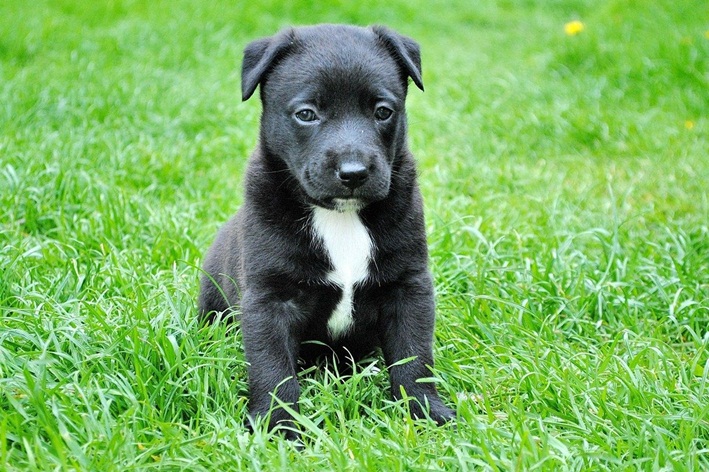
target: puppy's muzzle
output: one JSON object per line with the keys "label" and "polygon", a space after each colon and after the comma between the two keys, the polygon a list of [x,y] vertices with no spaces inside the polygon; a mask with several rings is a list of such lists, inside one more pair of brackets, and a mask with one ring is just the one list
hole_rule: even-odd
{"label": "puppy's muzzle", "polygon": [[357,200],[361,206],[385,198],[388,192],[391,172],[385,157],[376,149],[349,146],[341,149],[329,149],[322,154],[323,158],[312,158],[306,167],[300,180],[309,197],[317,203],[326,208],[332,207],[335,199],[342,200]]}

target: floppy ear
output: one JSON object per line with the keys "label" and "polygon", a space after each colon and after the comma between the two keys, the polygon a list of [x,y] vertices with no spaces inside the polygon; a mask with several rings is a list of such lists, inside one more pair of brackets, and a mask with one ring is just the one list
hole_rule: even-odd
{"label": "floppy ear", "polygon": [[372,31],[376,34],[397,61],[419,89],[424,90],[421,72],[421,64],[420,49],[418,43],[412,39],[397,33],[383,26],[372,26]]}
{"label": "floppy ear", "polygon": [[289,29],[283,31],[272,37],[262,38],[249,43],[244,50],[244,56],[242,64],[242,101],[245,101],[251,97],[259,83],[261,83],[267,73],[273,64],[293,43],[293,30]]}

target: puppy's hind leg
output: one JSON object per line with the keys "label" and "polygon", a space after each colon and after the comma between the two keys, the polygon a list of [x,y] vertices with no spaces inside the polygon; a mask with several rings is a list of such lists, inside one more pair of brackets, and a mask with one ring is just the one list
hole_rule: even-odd
{"label": "puppy's hind leg", "polygon": [[225,311],[228,307],[225,297],[219,283],[219,276],[215,279],[210,273],[204,273],[200,280],[200,291],[198,301],[198,312],[200,321],[210,323],[214,322],[217,313]]}
{"label": "puppy's hind leg", "polygon": [[219,313],[230,312],[225,314],[227,319],[234,318],[230,310],[234,309],[239,303],[238,271],[241,265],[241,260],[238,225],[238,217],[230,219],[219,231],[214,242],[207,253],[204,262],[198,302],[198,311],[202,322],[212,322],[218,317]]}

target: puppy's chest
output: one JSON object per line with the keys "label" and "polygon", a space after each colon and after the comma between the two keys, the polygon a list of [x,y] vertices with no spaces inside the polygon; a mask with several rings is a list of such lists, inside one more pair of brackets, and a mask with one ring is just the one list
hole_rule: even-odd
{"label": "puppy's chest", "polygon": [[314,237],[328,255],[332,269],[327,275],[327,281],[341,288],[342,295],[335,308],[328,318],[328,331],[331,337],[335,339],[347,333],[353,327],[353,302],[355,287],[366,280],[369,276],[369,265],[373,255],[373,243],[368,231],[355,211],[339,212],[316,207],[313,211],[312,220],[312,226]]}

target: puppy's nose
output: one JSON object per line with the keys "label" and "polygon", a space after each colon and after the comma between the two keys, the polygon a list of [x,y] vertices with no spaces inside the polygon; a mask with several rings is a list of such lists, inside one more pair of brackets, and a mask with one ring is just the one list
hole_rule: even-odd
{"label": "puppy's nose", "polygon": [[337,176],[342,184],[352,190],[356,189],[364,184],[368,177],[369,173],[368,169],[363,164],[355,162],[344,162],[337,171]]}

